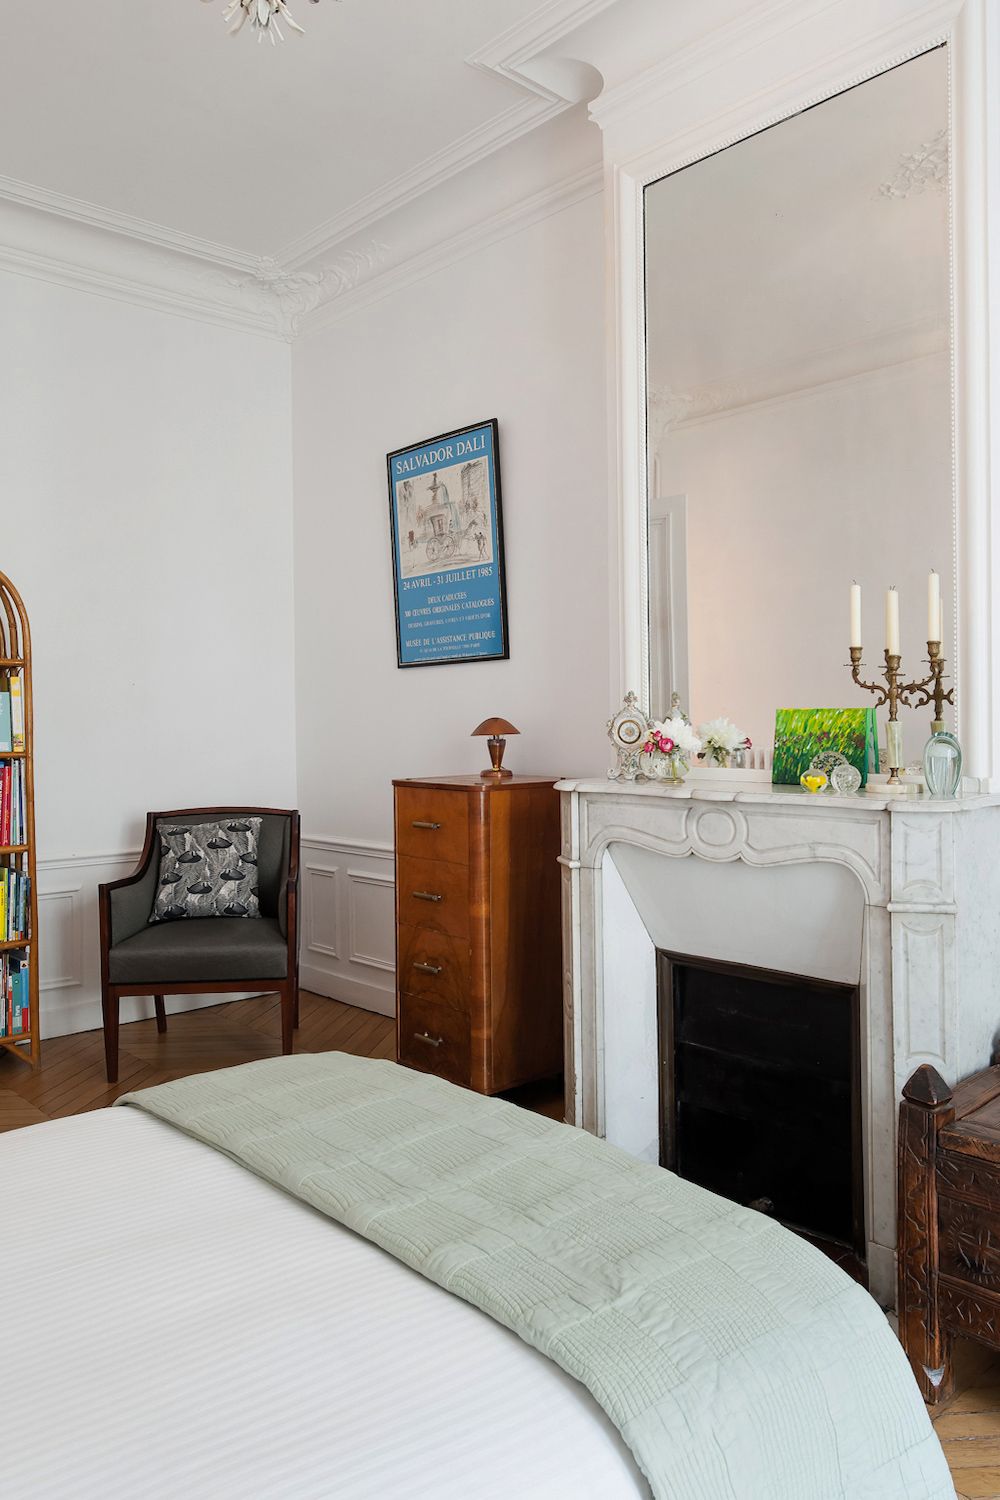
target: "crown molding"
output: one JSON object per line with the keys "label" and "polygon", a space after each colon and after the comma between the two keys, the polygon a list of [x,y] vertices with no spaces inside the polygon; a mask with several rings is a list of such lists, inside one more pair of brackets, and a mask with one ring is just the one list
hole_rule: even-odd
{"label": "crown molding", "polygon": [[371,240],[367,245],[347,250],[308,271],[289,272],[273,259],[265,258],[249,273],[223,275],[226,285],[241,296],[248,306],[257,308],[264,319],[272,319],[276,333],[290,341],[297,335],[305,318],[318,307],[355,289],[383,266],[389,253],[387,247],[379,241]]}
{"label": "crown molding", "polygon": [[[603,130],[683,84],[689,84],[772,41],[786,29],[802,20],[802,0],[758,0],[744,15],[707,33],[703,33],[613,88],[607,89],[590,105],[590,116]],[[837,4],[840,0],[820,0],[819,10]]]}
{"label": "crown molding", "polygon": [[[203,287],[158,285],[154,281],[43,253],[39,250],[25,251],[0,244],[0,270],[141,307],[195,319],[216,326],[231,328],[271,338],[285,337],[270,310],[265,311],[234,299],[213,295],[213,281],[206,279]],[[217,283],[221,273],[212,271],[206,275]]]}
{"label": "crown molding", "polygon": [[304,315],[297,322],[296,333],[301,336],[312,334],[354,315],[358,311],[544,220],[600,193],[603,188],[603,168],[598,164],[576,172],[556,183],[533,194],[462,231],[445,237],[424,251],[407,257],[384,269],[374,269],[373,274],[349,290]]}
{"label": "crown molding", "polygon": [[50,214],[90,228],[107,231],[170,252],[220,265],[252,270],[259,261],[259,257],[130,215],[101,207],[79,199],[0,175],[0,201]]}
{"label": "crown molding", "polygon": [[[519,87],[527,96],[270,257],[259,256],[0,175],[0,269],[145,306],[289,341],[329,305],[357,306],[363,283],[377,281],[384,296],[391,285],[384,272],[389,253],[379,233],[358,244],[359,237],[399,211],[583,100],[593,75],[564,60],[545,55],[564,37],[618,0],[550,0],[465,60],[471,66]],[[545,215],[579,191],[573,178],[494,216],[472,230],[445,236],[440,244],[410,258],[391,273],[401,284]]]}
{"label": "crown molding", "polygon": [[839,344],[802,351],[795,358],[709,382],[683,392],[659,383],[651,385],[648,400],[651,426],[656,442],[662,442],[668,434],[745,410],[792,400],[836,386],[892,374],[927,359],[949,359],[950,333],[947,324],[929,316]]}
{"label": "crown molding", "polygon": [[305,235],[283,247],[273,259],[290,273],[338,250],[345,242],[369,229],[398,210],[515,141],[570,106],[568,102],[545,102],[538,97],[511,107],[490,121],[358,201]]}
{"label": "crown molding", "polygon": [[553,0],[464,59],[469,66],[522,88],[529,96],[381,187],[281,249],[274,259],[291,272],[315,258],[337,252],[347,241],[463,171],[484,160],[566,110],[582,102],[588,77],[541,55],[618,0]]}
{"label": "crown molding", "polygon": [[527,80],[526,67],[545,52],[614,4],[618,0],[549,0],[544,5],[502,33],[467,59],[471,65],[489,70],[523,83]]}
{"label": "crown molding", "polygon": [[[800,0],[759,0],[745,15],[696,39],[600,95],[591,105],[590,116],[604,131],[615,128],[640,111],[712,74],[738,65],[749,53],[781,47],[782,38],[807,22],[810,26],[825,12],[835,13],[846,0],[815,0],[806,8]],[[900,50],[910,52],[917,45],[931,46],[949,31],[964,0],[928,0],[921,4],[900,0],[898,18],[870,31],[860,41],[855,37],[838,51],[825,51],[822,68],[825,75],[840,68],[847,77],[863,62],[864,71],[871,76],[898,59]],[[783,85],[797,83],[812,71],[808,66],[784,76]]]}

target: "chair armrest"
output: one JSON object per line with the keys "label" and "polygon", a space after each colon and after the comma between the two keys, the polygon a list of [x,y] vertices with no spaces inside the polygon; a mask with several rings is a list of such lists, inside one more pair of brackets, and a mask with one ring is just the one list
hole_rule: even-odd
{"label": "chair armrest", "polygon": [[99,901],[101,918],[102,946],[114,946],[141,931],[147,924],[153,904],[158,866],[155,856],[155,841],[150,841],[143,851],[136,869],[129,875],[113,882],[102,883],[99,887]]}
{"label": "chair armrest", "polygon": [[277,906],[277,918],[281,936],[297,947],[297,903],[299,868],[299,815],[296,810],[291,815],[286,832],[285,871],[279,888]]}
{"label": "chair armrest", "polygon": [[299,881],[297,875],[286,875],[282,883],[279,893],[277,915],[280,934],[286,939],[289,935],[289,929],[294,919],[295,904],[297,899]]}

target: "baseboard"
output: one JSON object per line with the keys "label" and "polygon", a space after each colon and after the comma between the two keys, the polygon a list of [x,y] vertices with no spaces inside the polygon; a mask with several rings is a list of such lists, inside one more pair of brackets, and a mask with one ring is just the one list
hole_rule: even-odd
{"label": "baseboard", "polygon": [[387,991],[384,987],[350,975],[332,976],[320,969],[300,964],[300,988],[388,1017],[395,1017],[395,988]]}
{"label": "baseboard", "polygon": [[[44,1039],[102,1029],[103,1023],[102,1007],[99,992],[96,997],[84,994],[73,1000],[60,999],[54,1006],[45,1002],[43,987],[42,1018],[42,1035]],[[166,996],[165,1007],[168,1015],[197,1010],[249,998],[259,992]],[[119,1016],[121,1024],[152,1018],[155,1013],[152,996],[123,997],[120,1001]]]}

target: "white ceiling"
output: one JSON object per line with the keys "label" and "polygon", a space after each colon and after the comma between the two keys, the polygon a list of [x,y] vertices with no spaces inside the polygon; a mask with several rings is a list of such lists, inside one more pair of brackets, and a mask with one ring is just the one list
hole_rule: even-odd
{"label": "white ceiling", "polygon": [[[948,90],[946,50],[939,48],[653,185],[646,194],[649,364],[652,387],[684,396],[750,380],[762,372],[795,368],[818,354],[877,347],[889,340],[901,354],[933,347],[947,336],[949,271],[947,196],[943,184],[906,191],[905,159],[948,128]],[[881,189],[893,181],[903,196],[886,195]]]}
{"label": "white ceiling", "polygon": [[383,186],[511,111],[527,97],[520,85],[468,65],[465,59],[526,18],[550,8],[540,0],[341,0],[288,0],[293,15],[308,31],[276,48],[258,45],[247,29],[230,39],[221,18],[224,0],[29,0],[5,8],[0,67],[1,176],[257,256],[275,255]]}

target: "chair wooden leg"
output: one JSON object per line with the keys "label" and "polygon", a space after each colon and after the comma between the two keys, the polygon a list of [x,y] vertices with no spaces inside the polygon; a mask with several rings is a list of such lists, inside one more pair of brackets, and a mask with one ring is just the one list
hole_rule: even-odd
{"label": "chair wooden leg", "polygon": [[294,1013],[294,1028],[298,1030],[300,1022],[299,985],[297,973],[293,980],[293,995],[294,1003],[293,1007]]}
{"label": "chair wooden leg", "polygon": [[281,1019],[282,1051],[283,1055],[290,1055],[293,1051],[294,1023],[295,1019],[295,999],[294,988],[292,984],[287,984],[282,986],[279,992],[281,999]]}
{"label": "chair wooden leg", "polygon": [[119,1020],[119,996],[106,986],[102,992],[102,1002],[104,1033],[107,1078],[109,1085],[118,1082]]}
{"label": "chair wooden leg", "polygon": [[154,995],[154,1002],[157,1030],[161,1034],[167,1032],[167,1024],[165,1008],[165,1000],[163,995]]}

